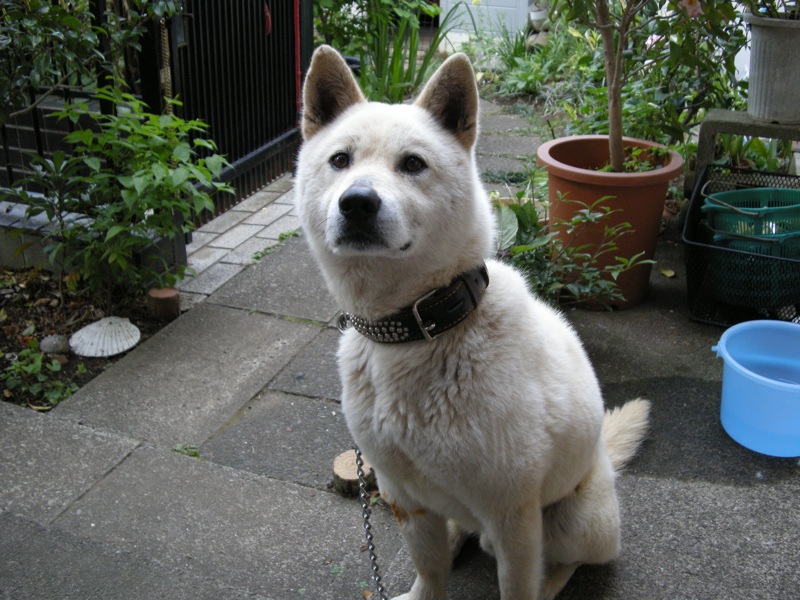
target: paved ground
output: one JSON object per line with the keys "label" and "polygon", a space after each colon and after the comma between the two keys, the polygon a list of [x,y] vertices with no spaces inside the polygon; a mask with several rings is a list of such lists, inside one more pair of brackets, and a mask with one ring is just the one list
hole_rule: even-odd
{"label": "paved ground", "polygon": [[[292,599],[356,599],[370,584],[358,502],[340,497],[328,489],[332,457],[352,445],[338,405],[339,390],[333,354],[338,334],[331,324],[336,312],[301,238],[291,237],[277,247],[279,235],[299,228],[291,203],[291,180],[283,178],[198,231],[189,250],[198,277],[184,285],[182,298],[191,309],[46,416],[0,402],[0,597],[10,599]],[[757,455],[737,445],[722,431],[718,416],[721,364],[710,350],[723,331],[687,319],[682,248],[663,236],[656,259],[677,274],[671,280],[654,271],[645,304],[619,313],[568,311],[596,365],[610,406],[641,395],[654,401],[653,430],[638,458],[618,482],[624,518],[624,551],[612,565],[581,568],[563,594],[563,599],[795,599],[800,589],[800,462]],[[515,171],[536,146],[525,121],[485,102],[480,161],[483,169]],[[498,600],[493,562],[472,545],[456,563],[449,597],[460,600]],[[374,516],[376,542],[385,580],[393,594],[408,590],[414,574],[391,517],[379,509]],[[178,443],[198,447],[200,460],[172,451]]]}

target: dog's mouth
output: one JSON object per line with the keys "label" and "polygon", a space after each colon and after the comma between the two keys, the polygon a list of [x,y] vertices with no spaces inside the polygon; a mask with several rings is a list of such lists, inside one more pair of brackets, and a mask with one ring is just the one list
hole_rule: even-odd
{"label": "dog's mouth", "polygon": [[406,253],[413,247],[413,241],[409,240],[401,245],[396,247],[388,243],[384,236],[375,231],[368,232],[362,231],[345,231],[334,239],[334,246],[339,250],[345,250],[354,251],[358,253],[367,253],[372,252],[383,253],[387,251],[395,250],[400,253]]}

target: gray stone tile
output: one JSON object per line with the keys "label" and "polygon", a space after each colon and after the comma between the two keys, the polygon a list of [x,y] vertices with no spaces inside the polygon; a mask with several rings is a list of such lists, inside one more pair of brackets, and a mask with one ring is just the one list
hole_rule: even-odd
{"label": "gray stone tile", "polygon": [[274,246],[277,242],[260,237],[254,236],[241,244],[224,256],[221,262],[243,265],[250,265],[259,261],[258,256],[269,248]]}
{"label": "gray stone tile", "polygon": [[273,182],[269,184],[264,188],[260,191],[277,192],[286,192],[292,189],[293,185],[293,179],[290,173],[282,176]]}
{"label": "gray stone tile", "polygon": [[0,402],[0,483],[0,512],[5,511],[42,522],[51,522],[135,448],[138,443],[131,439],[105,434],[4,402]]}
{"label": "gray stone tile", "polygon": [[192,575],[178,564],[173,567],[163,566],[158,560],[135,548],[124,549],[109,540],[91,540],[64,531],[55,526],[43,525],[0,511],[0,577],[3,598],[35,600],[62,598],[134,600],[165,598],[172,600],[217,600],[221,598],[236,600],[265,600],[265,596],[257,595],[249,590],[219,585],[199,575]]}
{"label": "gray stone tile", "polygon": [[255,212],[276,201],[281,196],[282,192],[271,192],[262,190],[253,194],[236,205],[234,210],[246,212]]}
{"label": "gray stone tile", "polygon": [[[371,577],[365,555],[361,551],[363,532],[358,502],[314,489],[277,481],[172,453],[142,448],[92,490],[59,522],[64,531],[98,541],[115,540],[124,550],[135,549],[154,558],[165,568],[180,568],[182,572],[225,586],[231,586],[276,600],[303,597],[328,600],[359,597]],[[392,555],[400,545],[389,511],[376,510],[373,514],[374,528],[382,532],[381,550]]]}
{"label": "gray stone tile", "polygon": [[302,352],[297,354],[270,385],[271,389],[279,390],[293,394],[337,400],[341,399],[341,387],[336,356],[341,333],[336,329],[328,327],[322,330],[311,343]]}
{"label": "gray stone tile", "polygon": [[253,215],[247,218],[245,223],[266,226],[271,224],[289,212],[292,207],[286,204],[273,203],[253,213]]}
{"label": "gray stone tile", "polygon": [[192,234],[192,242],[186,246],[186,251],[189,256],[196,252],[218,236],[218,234],[207,232],[194,231]]}
{"label": "gray stone tile", "polygon": [[265,228],[257,234],[258,237],[268,239],[278,240],[281,234],[293,231],[300,231],[301,225],[299,218],[290,214],[287,214]]}
{"label": "gray stone tile", "polygon": [[53,411],[56,416],[86,425],[114,430],[130,437],[170,448],[179,443],[200,445],[276,375],[308,341],[318,333],[318,328],[247,311],[223,307],[204,302],[180,317],[115,364],[113,370],[101,374]]}
{"label": "gray stone tile", "polygon": [[352,441],[338,403],[317,398],[294,396],[272,391],[263,391],[238,413],[237,417],[200,448],[201,456],[215,463],[289,482],[325,490],[332,480],[332,463],[337,455],[352,448]]}
{"label": "gray stone tile", "polygon": [[[189,267],[193,269],[199,274],[217,262],[226,255],[227,250],[223,248],[215,248],[207,245],[189,254],[187,261]],[[187,283],[190,281],[187,277]]]}
{"label": "gray stone tile", "polygon": [[199,228],[197,231],[204,233],[223,233],[249,216],[250,212],[238,211],[234,209],[225,212],[208,223]]}
{"label": "gray stone tile", "polygon": [[260,225],[255,225],[239,223],[228,230],[209,243],[209,245],[218,248],[231,249],[235,248],[258,233],[264,228]]}
{"label": "gray stone tile", "polygon": [[229,306],[328,323],[338,310],[328,292],[321,275],[302,238],[289,238],[273,253],[263,258],[261,262],[248,268],[211,296],[207,301]]}
{"label": "gray stone tile", "polygon": [[[211,294],[236,275],[242,270],[243,266],[238,264],[217,262],[205,269],[192,279],[188,279],[179,286],[180,290],[194,293]],[[220,258],[226,256],[228,252],[224,252]]]}

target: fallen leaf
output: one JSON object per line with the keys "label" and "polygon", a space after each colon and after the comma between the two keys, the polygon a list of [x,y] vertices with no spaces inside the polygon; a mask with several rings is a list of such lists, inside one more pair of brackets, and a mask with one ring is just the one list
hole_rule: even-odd
{"label": "fallen leaf", "polygon": [[660,273],[665,277],[670,278],[674,278],[676,275],[675,271],[667,268],[660,268]]}

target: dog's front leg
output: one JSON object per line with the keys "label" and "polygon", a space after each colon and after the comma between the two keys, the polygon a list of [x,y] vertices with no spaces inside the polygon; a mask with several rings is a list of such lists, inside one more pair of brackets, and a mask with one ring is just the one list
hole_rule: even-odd
{"label": "dog's front leg", "polygon": [[513,513],[505,515],[501,521],[491,526],[491,543],[497,560],[498,576],[502,600],[538,600],[541,594],[544,572],[544,560],[542,540],[542,516],[539,504],[537,503],[515,509]]}
{"label": "dog's front leg", "polygon": [[407,512],[393,505],[393,510],[417,572],[417,576],[410,592],[394,598],[394,600],[443,600],[446,595],[446,583],[451,565],[451,554],[449,546],[449,539],[446,519],[438,515],[422,510]]}

